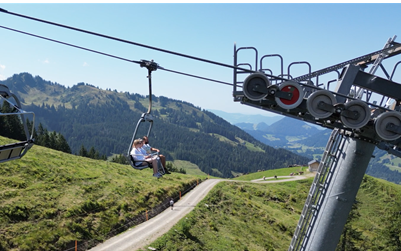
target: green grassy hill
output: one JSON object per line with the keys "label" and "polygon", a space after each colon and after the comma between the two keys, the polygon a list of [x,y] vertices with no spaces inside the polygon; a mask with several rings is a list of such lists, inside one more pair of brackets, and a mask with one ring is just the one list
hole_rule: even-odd
{"label": "green grassy hill", "polygon": [[[175,173],[158,180],[151,177],[151,169],[137,171],[128,166],[74,156],[35,145],[22,159],[0,164],[0,250],[65,250],[77,240],[81,247],[89,247],[131,227],[130,223],[138,216],[160,204],[170,197],[177,197],[180,191],[184,191],[198,180],[206,178],[203,174],[197,176]],[[280,176],[305,169],[305,167],[293,167],[254,173],[239,177],[237,181],[221,182],[184,218],[166,234],[150,245],[158,250],[287,250],[313,179],[309,178],[304,180],[279,183],[257,183],[243,182],[264,177]],[[400,228],[401,224],[401,186],[365,175],[357,197],[357,202],[351,214],[351,221],[346,225],[347,237],[339,240],[347,248],[338,250],[401,250]],[[0,138],[0,144],[10,143],[10,139]],[[180,163],[184,168],[187,163]]]}
{"label": "green grassy hill", "polygon": [[[157,250],[270,250],[284,251],[288,249],[313,179],[309,178],[305,180],[276,183],[221,182],[195,207],[192,212],[179,222],[166,234],[149,245]],[[357,196],[357,202],[349,217],[350,222],[345,225],[346,237],[342,236],[337,250],[401,250],[401,242],[399,230],[401,226],[401,186],[382,180],[365,176]],[[288,175],[289,169],[281,169],[251,174],[249,178],[242,176],[241,180],[250,180],[264,176],[269,177],[276,175]]]}
{"label": "green grassy hill", "polygon": [[[176,197],[205,176],[195,176],[176,173],[166,175],[160,179],[153,178],[151,169],[139,171],[128,166],[104,161],[98,161],[60,152],[34,145],[22,159],[6,162],[0,164],[0,250],[64,250],[77,240],[81,243],[90,240],[103,240],[126,229],[134,218],[153,208],[171,197]],[[0,137],[0,145],[11,143],[9,139]]]}

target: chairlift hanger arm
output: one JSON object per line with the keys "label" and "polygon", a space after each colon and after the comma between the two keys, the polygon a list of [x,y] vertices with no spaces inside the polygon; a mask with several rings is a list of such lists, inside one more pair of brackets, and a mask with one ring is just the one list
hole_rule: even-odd
{"label": "chairlift hanger arm", "polygon": [[141,62],[140,66],[142,67],[146,67],[148,70],[149,88],[149,105],[148,109],[147,114],[150,114],[151,113],[152,101],[152,88],[151,75],[152,71],[156,71],[159,66],[157,63],[152,60],[151,61],[145,60],[141,60]]}

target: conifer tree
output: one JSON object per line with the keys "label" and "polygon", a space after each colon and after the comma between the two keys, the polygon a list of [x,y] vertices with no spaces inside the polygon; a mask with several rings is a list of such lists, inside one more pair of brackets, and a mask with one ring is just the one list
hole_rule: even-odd
{"label": "conifer tree", "polygon": [[93,146],[92,146],[89,151],[88,153],[88,157],[94,159],[95,159],[96,152]]}
{"label": "conifer tree", "polygon": [[78,153],[79,156],[88,157],[88,153],[84,146],[82,144],[81,147],[79,151],[79,155]]}
{"label": "conifer tree", "polygon": [[[24,138],[24,132],[20,117],[17,115],[8,115],[6,116],[1,116],[1,130],[0,135],[10,138],[18,140],[23,140]],[[1,107],[1,113],[7,114],[8,113],[13,113],[14,109],[12,108],[8,102],[4,101],[2,106]]]}
{"label": "conifer tree", "polygon": [[71,150],[66,140],[63,135],[59,133],[57,136],[56,145],[57,150],[67,153],[71,153]]}

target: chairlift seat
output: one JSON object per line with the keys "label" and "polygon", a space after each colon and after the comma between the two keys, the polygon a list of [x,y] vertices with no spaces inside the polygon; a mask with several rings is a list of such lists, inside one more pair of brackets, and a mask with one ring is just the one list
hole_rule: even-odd
{"label": "chairlift seat", "polygon": [[[141,170],[147,168],[153,168],[152,164],[145,161],[138,161],[134,160],[133,156],[131,155],[129,155],[129,160],[131,165],[134,169]],[[141,163],[142,164],[138,166],[137,163]]]}
{"label": "chairlift seat", "polygon": [[28,141],[21,141],[23,142],[14,143],[0,146],[0,163],[15,159],[18,159],[22,157],[25,153],[32,145],[33,144]]}
{"label": "chairlift seat", "polygon": [[[130,156],[129,154],[129,159],[128,157],[131,166],[135,169],[140,170],[142,170],[149,167],[149,168],[153,169],[153,164],[145,161],[136,161],[131,154]],[[160,160],[160,158],[157,158],[157,172],[162,175],[166,174],[165,173],[165,170]],[[137,166],[136,163],[141,163],[139,162],[143,163],[139,166]],[[151,154],[153,155],[157,155],[158,157],[158,152]]]}

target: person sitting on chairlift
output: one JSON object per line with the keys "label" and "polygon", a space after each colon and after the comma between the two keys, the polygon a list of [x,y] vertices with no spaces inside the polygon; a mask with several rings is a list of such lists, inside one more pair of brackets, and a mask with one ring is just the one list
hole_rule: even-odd
{"label": "person sitting on chairlift", "polygon": [[135,161],[135,165],[138,166],[143,166],[147,164],[146,162],[151,163],[153,168],[153,177],[155,177],[160,178],[162,175],[158,173],[157,168],[157,156],[153,156],[144,154],[143,150],[141,150],[142,144],[143,144],[142,139],[135,139],[133,144],[133,148],[131,152],[131,154],[133,157]]}
{"label": "person sitting on chairlift", "polygon": [[[143,139],[143,144],[142,148],[146,151],[146,154],[152,154],[152,151],[159,153],[161,151],[158,149],[154,148],[149,145],[149,140],[147,136],[143,136],[142,141]],[[166,168],[166,159],[164,155],[160,154],[157,155],[160,157],[161,163],[164,169],[166,174],[171,174]]]}

